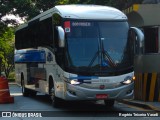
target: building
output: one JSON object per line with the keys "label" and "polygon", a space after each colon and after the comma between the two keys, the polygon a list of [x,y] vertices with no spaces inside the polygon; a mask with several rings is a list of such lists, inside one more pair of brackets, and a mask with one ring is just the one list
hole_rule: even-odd
{"label": "building", "polygon": [[135,66],[134,66],[136,78],[137,78],[135,82],[135,99],[146,101],[160,101],[160,63],[160,16],[159,11],[160,13],[160,0],[143,0],[141,3],[143,4],[134,4],[134,3],[127,8],[123,10],[124,12],[128,17],[129,22],[131,26],[135,26],[138,27],[143,30],[145,36],[144,45],[144,54],[135,56]]}

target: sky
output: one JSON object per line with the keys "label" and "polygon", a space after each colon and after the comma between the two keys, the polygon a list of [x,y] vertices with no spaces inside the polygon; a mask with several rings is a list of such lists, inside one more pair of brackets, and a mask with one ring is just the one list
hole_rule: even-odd
{"label": "sky", "polygon": [[4,21],[8,19],[9,20],[14,20],[19,24],[23,24],[24,22],[23,18],[20,18],[18,15],[16,16],[12,14],[9,14],[7,15],[3,17],[2,16],[2,20],[4,20]]}

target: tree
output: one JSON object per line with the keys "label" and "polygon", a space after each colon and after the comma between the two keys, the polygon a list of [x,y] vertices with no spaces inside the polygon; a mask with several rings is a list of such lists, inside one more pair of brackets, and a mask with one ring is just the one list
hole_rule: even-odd
{"label": "tree", "polygon": [[5,32],[7,28],[7,26],[1,22],[0,23],[0,29],[1,27],[0,32],[0,74],[1,76],[2,66],[2,61],[4,57],[3,54],[4,41],[3,41],[2,37]]}
{"label": "tree", "polygon": [[8,77],[10,72],[13,70],[14,64],[14,29],[9,27],[6,27],[5,30],[5,32],[1,33],[0,40],[0,75],[2,70],[3,72],[4,70],[6,77]]}

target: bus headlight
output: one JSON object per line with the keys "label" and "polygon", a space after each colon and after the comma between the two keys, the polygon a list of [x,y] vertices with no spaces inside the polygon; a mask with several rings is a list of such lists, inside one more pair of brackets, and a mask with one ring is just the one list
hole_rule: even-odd
{"label": "bus headlight", "polygon": [[77,81],[79,80],[72,80],[69,82],[73,85],[77,85],[81,83]]}
{"label": "bus headlight", "polygon": [[82,84],[76,79],[63,77],[65,78],[63,80],[67,83],[74,85]]}
{"label": "bus headlight", "polygon": [[124,81],[121,82],[122,84],[127,85],[132,83],[133,82],[133,78],[128,76],[128,77],[125,78]]}

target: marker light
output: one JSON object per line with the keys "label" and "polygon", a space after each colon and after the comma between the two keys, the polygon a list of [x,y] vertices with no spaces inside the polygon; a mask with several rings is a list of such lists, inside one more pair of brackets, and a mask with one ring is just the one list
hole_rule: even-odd
{"label": "marker light", "polygon": [[131,78],[134,80],[137,78],[134,76]]}

